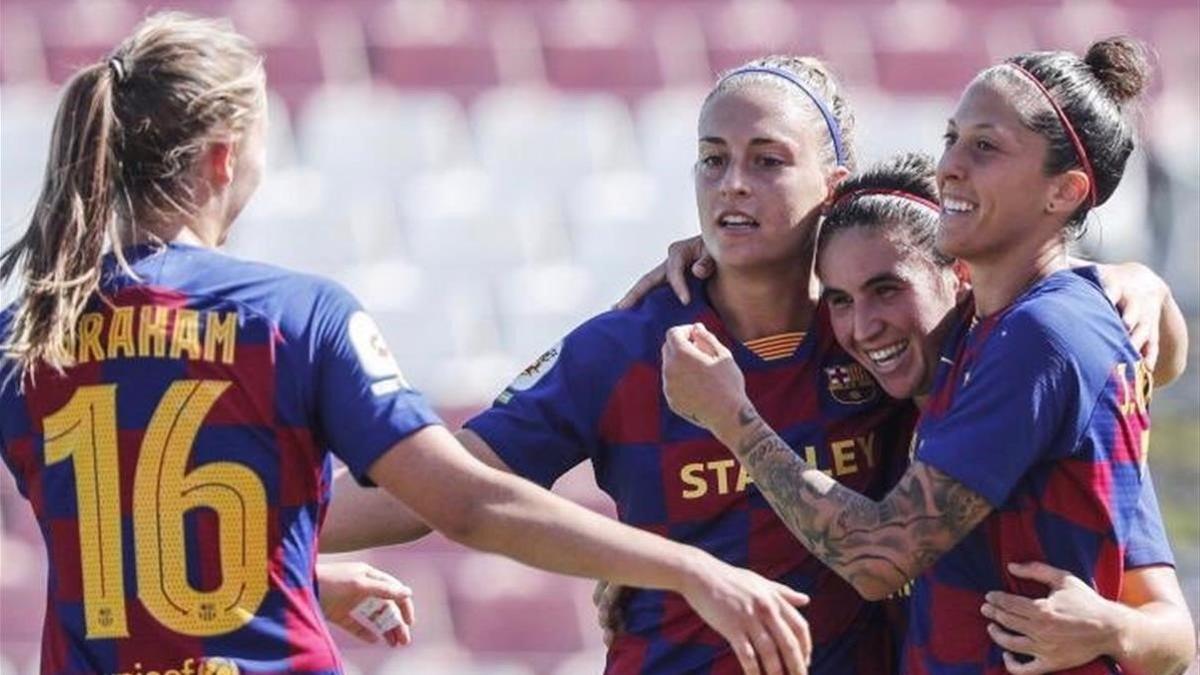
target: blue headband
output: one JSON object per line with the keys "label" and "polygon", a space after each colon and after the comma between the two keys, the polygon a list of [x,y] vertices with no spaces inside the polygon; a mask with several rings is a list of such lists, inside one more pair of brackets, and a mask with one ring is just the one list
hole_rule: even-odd
{"label": "blue headband", "polygon": [[843,166],[847,163],[840,137],[840,127],[836,119],[827,106],[794,75],[784,69],[762,66],[755,66],[737,69],[727,74],[718,85],[735,76],[745,74],[760,73],[774,75],[784,79],[798,87],[815,105],[825,120],[833,145],[837,165]]}

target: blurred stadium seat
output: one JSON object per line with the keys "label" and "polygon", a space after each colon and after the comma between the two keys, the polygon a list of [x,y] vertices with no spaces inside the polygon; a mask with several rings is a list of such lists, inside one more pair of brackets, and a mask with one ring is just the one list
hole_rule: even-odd
{"label": "blurred stadium seat", "polygon": [[42,183],[57,100],[56,91],[41,84],[5,86],[0,92],[0,146],[2,154],[0,165],[0,229],[6,236],[14,229],[13,225],[29,216]]}
{"label": "blurred stadium seat", "polygon": [[546,80],[552,87],[567,91],[609,91],[631,98],[662,88],[665,80],[660,64],[654,21],[644,11],[640,14],[635,6],[622,0],[587,0],[583,1],[542,4],[538,17],[542,36],[543,54]]}
{"label": "blurred stadium seat", "polygon": [[471,96],[500,83],[500,68],[490,29],[472,3],[456,0],[418,0],[411,2],[388,2],[373,10],[367,23],[367,49],[372,71],[375,77],[395,87],[451,91],[460,96]]}

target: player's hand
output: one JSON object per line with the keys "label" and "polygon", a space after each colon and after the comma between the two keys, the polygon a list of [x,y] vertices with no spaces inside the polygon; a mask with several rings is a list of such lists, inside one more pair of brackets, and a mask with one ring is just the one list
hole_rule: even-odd
{"label": "player's hand", "polygon": [[689,576],[681,591],[686,600],[702,619],[728,641],[744,672],[749,675],[806,675],[811,658],[812,644],[807,622],[796,608],[807,605],[809,597],[786,586],[766,579],[750,571],[728,565],[710,556],[705,556],[704,570]]}
{"label": "player's hand", "polygon": [[715,263],[706,250],[700,236],[695,236],[688,239],[676,241],[669,246],[667,259],[641,277],[634,285],[615,305],[614,309],[627,309],[633,306],[652,290],[666,281],[671,287],[682,304],[686,305],[690,303],[690,293],[688,287],[686,271],[690,268],[693,275],[700,279],[706,279],[716,271]]}
{"label": "player's hand", "polygon": [[677,414],[715,433],[724,426],[736,422],[736,416],[749,402],[746,396],[744,378],[731,353],[703,324],[696,323],[668,329],[662,350],[662,373],[664,394],[671,409]]}
{"label": "player's hand", "polygon": [[[1110,602],[1096,593],[1089,585],[1067,572],[1039,562],[1022,564],[1009,564],[1008,569],[1014,576],[1039,582],[1049,587],[1051,593],[1045,598],[1033,599],[998,591],[989,592],[980,612],[992,622],[987,629],[992,640],[1005,650],[1004,660],[1009,672],[1015,675],[1033,675],[1061,670],[1084,664],[1102,655],[1113,653],[1115,641],[1119,639],[1118,628],[1107,609]],[[1033,658],[1023,663],[1015,654],[1023,654]]]}
{"label": "player's hand", "polygon": [[1144,264],[1130,263],[1097,265],[1104,292],[1118,311],[1129,333],[1132,346],[1142,355],[1148,367],[1153,370],[1158,360],[1160,323],[1166,302],[1170,294],[1169,286],[1165,281]]}
{"label": "player's hand", "polygon": [[379,640],[376,632],[359,622],[353,612],[356,606],[372,598],[378,598],[386,602],[378,619],[390,618],[383,626],[399,623],[380,632],[389,646],[408,645],[413,640],[411,631],[415,620],[415,613],[411,590],[392,576],[365,563],[359,562],[319,562],[315,568],[320,591],[320,606],[327,621],[337,625],[362,641],[373,644]]}
{"label": "player's hand", "polygon": [[594,589],[592,599],[597,611],[599,624],[603,631],[603,641],[606,647],[611,647],[615,639],[624,629],[621,611],[621,604],[626,588],[600,579]]}

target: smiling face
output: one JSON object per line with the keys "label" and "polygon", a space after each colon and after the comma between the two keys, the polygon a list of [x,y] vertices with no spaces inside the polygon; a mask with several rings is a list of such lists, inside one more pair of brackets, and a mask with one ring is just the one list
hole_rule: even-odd
{"label": "smiling face", "polygon": [[1044,169],[1048,143],[1042,136],[1024,126],[1012,100],[1009,86],[998,84],[998,80],[979,77],[967,88],[947,126],[944,151],[938,166],[937,177],[943,208],[937,246],[945,253],[971,263],[987,262],[1039,241],[1060,236],[1062,225],[1047,217],[1047,204],[1057,197],[1062,178],[1047,175]]}
{"label": "smiling face", "polygon": [[961,286],[951,267],[941,267],[897,234],[887,232],[884,228],[852,227],[838,232],[822,244],[818,259],[818,272],[824,285],[835,337],[844,349],[872,373],[887,393],[894,398],[904,399],[925,393],[931,384],[941,338],[938,326],[955,307]]}
{"label": "smiling face", "polygon": [[824,126],[818,128],[793,99],[778,87],[755,82],[736,89],[715,94],[703,107],[699,123],[699,156],[695,171],[695,184],[703,241],[719,266],[749,268],[794,263],[810,239],[819,209],[829,192],[830,175],[822,165],[819,143],[830,143]]}

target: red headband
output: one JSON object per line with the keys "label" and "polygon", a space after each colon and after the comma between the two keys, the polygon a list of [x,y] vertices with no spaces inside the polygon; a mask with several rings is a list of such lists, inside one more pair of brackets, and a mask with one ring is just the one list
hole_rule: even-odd
{"label": "red headband", "polygon": [[857,197],[874,195],[891,196],[899,197],[918,204],[934,211],[940,214],[941,210],[940,205],[930,200],[915,194],[901,190],[896,189],[878,188],[863,188],[865,189],[854,190],[845,194],[840,197],[830,206],[830,211],[839,205]]}
{"label": "red headband", "polygon": [[1013,67],[1040,90],[1053,109],[1070,139],[1082,166],[1089,180],[1089,207],[1094,208],[1097,202],[1096,181],[1092,166],[1083,144],[1062,108],[1058,105],[1046,87],[1030,72],[1018,64],[1010,61],[1006,64]]}

